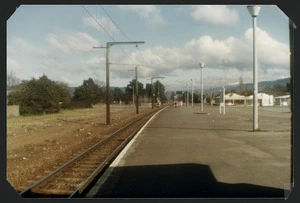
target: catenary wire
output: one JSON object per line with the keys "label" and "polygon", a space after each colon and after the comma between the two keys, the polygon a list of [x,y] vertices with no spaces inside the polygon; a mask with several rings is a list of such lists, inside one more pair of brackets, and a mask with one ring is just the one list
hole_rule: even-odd
{"label": "catenary wire", "polygon": [[[105,32],[114,42],[116,42],[115,40],[106,30],[98,21],[83,5],[82,7],[94,20]],[[132,62],[134,62],[133,60],[129,55],[121,46],[117,45],[123,52],[124,53],[125,53]]]}

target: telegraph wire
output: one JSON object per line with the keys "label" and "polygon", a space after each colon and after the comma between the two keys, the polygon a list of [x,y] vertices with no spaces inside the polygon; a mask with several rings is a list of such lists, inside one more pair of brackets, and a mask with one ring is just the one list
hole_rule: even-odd
{"label": "telegraph wire", "polygon": [[[119,30],[125,37],[128,41],[131,41],[129,38],[122,30],[112,18],[108,13],[102,5],[101,7],[106,14],[114,25],[119,29]],[[138,47],[137,45],[136,47],[138,51],[141,56],[142,60],[143,60],[146,67],[147,67],[147,64],[144,58],[144,57]]]}
{"label": "telegraph wire", "polygon": [[[114,42],[116,42],[115,40],[106,30],[98,21],[83,5],[82,7],[95,21],[105,32]],[[132,62],[134,62],[133,60],[129,55],[121,46],[117,45],[123,52],[124,53],[125,53]]]}
{"label": "telegraph wire", "polygon": [[95,21],[105,32],[114,42],[115,40],[114,39],[106,30],[98,21],[84,6],[81,7],[95,20]]}
{"label": "telegraph wire", "polygon": [[125,37],[128,41],[131,41],[129,38],[121,29],[117,24],[117,23],[114,22],[114,21],[102,5],[101,7],[102,9],[106,14],[112,22],[119,30]]}

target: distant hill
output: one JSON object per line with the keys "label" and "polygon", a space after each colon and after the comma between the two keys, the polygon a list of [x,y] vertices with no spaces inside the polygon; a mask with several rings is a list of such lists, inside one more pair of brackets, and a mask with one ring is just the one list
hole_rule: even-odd
{"label": "distant hill", "polygon": [[[290,83],[290,78],[283,78],[285,79],[280,79],[272,81],[263,81],[258,83],[258,90],[259,92],[263,90],[267,87],[272,87],[275,85],[284,85],[284,86],[288,83]],[[204,93],[208,92],[210,93],[219,94],[220,88],[221,87],[216,87],[218,88],[210,88],[204,89]],[[227,85],[229,86],[225,86],[226,91],[232,91],[230,90],[239,91],[240,87],[239,85]],[[244,85],[245,89],[253,89],[253,83],[247,83],[245,84]],[[198,90],[194,90],[196,91],[200,91],[199,88]]]}
{"label": "distant hill", "polygon": [[[283,78],[285,79],[280,79],[272,81],[263,81],[258,83],[258,90],[259,92],[266,88],[267,87],[272,87],[275,85],[284,85],[284,86],[288,83],[290,83],[290,78]],[[210,93],[219,94],[220,88],[221,87],[218,87],[214,88],[204,88],[204,94],[206,93]],[[232,91],[230,90],[239,91],[239,85],[227,85],[229,86],[225,86],[226,91]],[[245,89],[253,89],[253,84],[251,83],[248,83],[244,84]],[[75,87],[69,87],[71,92],[71,94],[72,96],[75,89]],[[125,92],[126,87],[117,87],[119,88],[124,92]],[[201,90],[199,89],[194,89],[194,92],[198,92]],[[116,87],[112,87],[110,88],[115,89]],[[182,91],[185,92],[185,90]],[[167,92],[166,94],[168,94]]]}

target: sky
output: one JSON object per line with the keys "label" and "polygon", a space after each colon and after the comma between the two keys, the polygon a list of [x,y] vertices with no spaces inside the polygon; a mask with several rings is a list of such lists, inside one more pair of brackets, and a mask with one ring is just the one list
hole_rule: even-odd
{"label": "sky", "polygon": [[[7,74],[12,74],[22,80],[38,79],[44,74],[51,80],[63,82],[74,87],[82,85],[83,81],[91,78],[106,83],[106,42],[145,42],[137,44],[133,43],[111,46],[109,54],[110,86],[126,87],[135,76],[135,67],[137,67],[138,80],[144,84],[151,83],[151,77],[155,82],[155,77],[165,77],[158,79],[168,90],[177,91],[183,90],[194,81],[194,88],[200,88],[201,82],[201,71],[199,63],[205,63],[202,71],[204,89],[239,84],[241,76],[244,83],[253,83],[253,40],[252,19],[245,5],[104,5],[21,5],[7,21]],[[257,20],[256,39],[257,43],[258,65],[258,81],[270,81],[290,77],[289,20],[288,16],[276,5],[262,5]]]}

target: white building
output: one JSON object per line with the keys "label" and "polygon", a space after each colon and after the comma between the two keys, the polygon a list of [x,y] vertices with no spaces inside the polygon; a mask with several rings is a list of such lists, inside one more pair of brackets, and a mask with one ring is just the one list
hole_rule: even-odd
{"label": "white building", "polygon": [[291,104],[291,100],[290,95],[286,95],[282,96],[279,96],[274,98],[275,102],[276,105],[285,106],[289,106]]}
{"label": "white building", "polygon": [[[257,95],[258,105],[261,106],[273,106],[274,104],[274,99],[273,95],[269,95],[265,93],[258,93]],[[248,95],[246,103],[249,105],[253,105],[253,95],[249,96]]]}
{"label": "white building", "polygon": [[[239,95],[235,93],[230,93],[225,95],[225,104],[228,105],[253,105],[253,95],[247,97],[242,95]],[[265,93],[258,93],[258,105],[261,106],[273,106],[274,104],[274,99],[273,95],[269,95]],[[216,103],[220,103],[220,96],[216,97]]]}
{"label": "white building", "polygon": [[[246,103],[246,97],[242,95],[239,95],[235,93],[230,93],[225,95],[225,104],[228,105],[245,105]],[[216,98],[216,103],[220,103],[220,96],[219,96],[217,97]]]}

